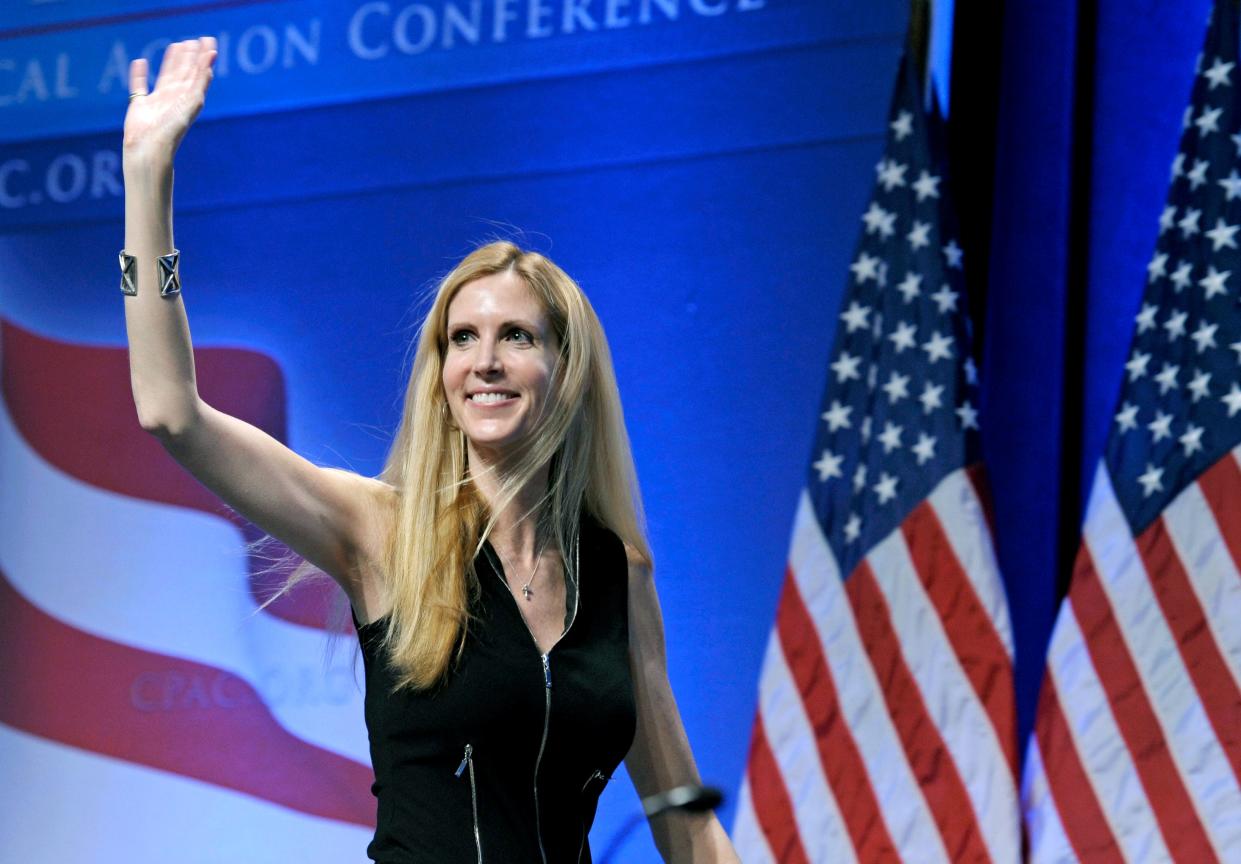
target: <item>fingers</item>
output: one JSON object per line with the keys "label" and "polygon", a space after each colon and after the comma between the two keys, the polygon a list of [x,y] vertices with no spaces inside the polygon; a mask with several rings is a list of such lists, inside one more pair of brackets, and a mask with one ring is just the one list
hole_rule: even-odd
{"label": "fingers", "polygon": [[218,53],[215,38],[211,37],[203,37],[200,41],[199,63],[195,71],[201,86],[204,91],[214,76],[213,65]]}
{"label": "fingers", "polygon": [[175,83],[184,77],[185,69],[192,64],[193,54],[197,52],[197,40],[186,40],[186,41],[174,43],[166,49],[157,80],[157,89],[162,82]]}
{"label": "fingers", "polygon": [[133,94],[147,95],[148,91],[149,64],[145,58],[139,58],[132,61],[129,68],[129,92]]}
{"label": "fingers", "polygon": [[210,68],[216,56],[216,39],[210,36],[170,44],[166,49],[160,67],[156,85],[157,89],[162,82],[177,83],[210,79]]}
{"label": "fingers", "polygon": [[180,43],[172,43],[165,48],[163,56],[160,60],[158,70],[153,89],[158,89],[168,81],[171,80],[171,74],[175,66],[176,58],[180,51]]}

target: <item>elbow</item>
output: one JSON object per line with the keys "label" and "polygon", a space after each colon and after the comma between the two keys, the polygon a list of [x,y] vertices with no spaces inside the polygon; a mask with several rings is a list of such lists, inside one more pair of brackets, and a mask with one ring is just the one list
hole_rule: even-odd
{"label": "elbow", "polygon": [[184,434],[185,424],[166,420],[157,416],[140,416],[139,421],[142,429],[166,444],[174,442]]}
{"label": "elbow", "polygon": [[138,419],[141,428],[167,445],[181,439],[194,424],[198,413],[192,409],[178,410],[158,409],[138,403],[137,407]]}
{"label": "elbow", "polygon": [[180,433],[176,426],[161,420],[153,418],[144,418],[140,417],[139,423],[144,431],[155,437],[165,444],[176,439]]}

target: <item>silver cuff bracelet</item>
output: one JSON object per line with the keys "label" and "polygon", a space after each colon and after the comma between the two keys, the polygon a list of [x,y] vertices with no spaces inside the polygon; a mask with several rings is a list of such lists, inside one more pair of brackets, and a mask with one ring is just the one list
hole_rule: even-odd
{"label": "silver cuff bracelet", "polygon": [[[180,251],[175,249],[171,253],[157,257],[156,261],[160,284],[160,295],[165,298],[180,294],[181,288],[178,266]],[[121,277],[120,289],[123,294],[130,296],[137,296],[137,259],[123,250],[119,254]]]}

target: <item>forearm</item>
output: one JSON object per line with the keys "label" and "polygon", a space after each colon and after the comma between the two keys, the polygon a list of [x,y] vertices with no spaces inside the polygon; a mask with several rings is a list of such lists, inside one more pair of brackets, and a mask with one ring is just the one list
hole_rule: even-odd
{"label": "forearm", "polygon": [[133,395],[141,425],[163,437],[178,436],[200,416],[189,327],[179,293],[161,297],[159,257],[174,251],[172,223],[173,158],[182,139],[202,108],[217,52],[213,37],[173,43],[166,49],[155,90],[149,90],[149,61],[137,58],[129,66],[130,99],[126,112],[122,155],[125,186],[125,253],[135,258],[136,295],[124,296]]}
{"label": "forearm", "polygon": [[137,296],[124,296],[124,303],[133,396],[141,424],[149,430],[174,435],[191,422],[197,411],[197,393],[192,348],[188,323],[180,295],[161,297],[157,257],[173,251],[172,201],[173,175],[171,156],[141,157],[127,153],[124,162],[125,198],[125,253],[136,257]]}
{"label": "forearm", "polygon": [[674,812],[652,818],[649,823],[657,847],[664,861],[688,864],[735,864],[739,860],[725,831],[715,814],[711,813],[694,814]]}

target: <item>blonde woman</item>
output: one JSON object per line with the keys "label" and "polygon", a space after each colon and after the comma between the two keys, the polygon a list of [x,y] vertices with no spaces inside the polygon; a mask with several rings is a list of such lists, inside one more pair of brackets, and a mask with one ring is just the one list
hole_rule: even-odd
{"label": "blonde woman", "polygon": [[[203,104],[217,50],[211,38],[170,45],[155,90],[148,92],[148,64],[134,60],[124,135],[125,218],[124,299],[134,397],[140,421],[192,473],[231,506],[336,580],[351,603],[366,666],[365,708],[376,780],[379,827],[367,853],[378,862],[589,862],[587,836],[600,792],[621,759],[643,797],[699,780],[666,673],[662,623],[640,516],[640,500],[608,349],[598,319],[576,284],[548,259],[501,242],[476,249],[444,278],[422,329],[399,429],[379,479],[316,467],[254,427],[210,407],[197,394],[190,338],[172,252],[171,195],[173,154]],[[730,863],[738,859],[714,815],[673,813],[653,818],[651,828],[665,861]]]}

